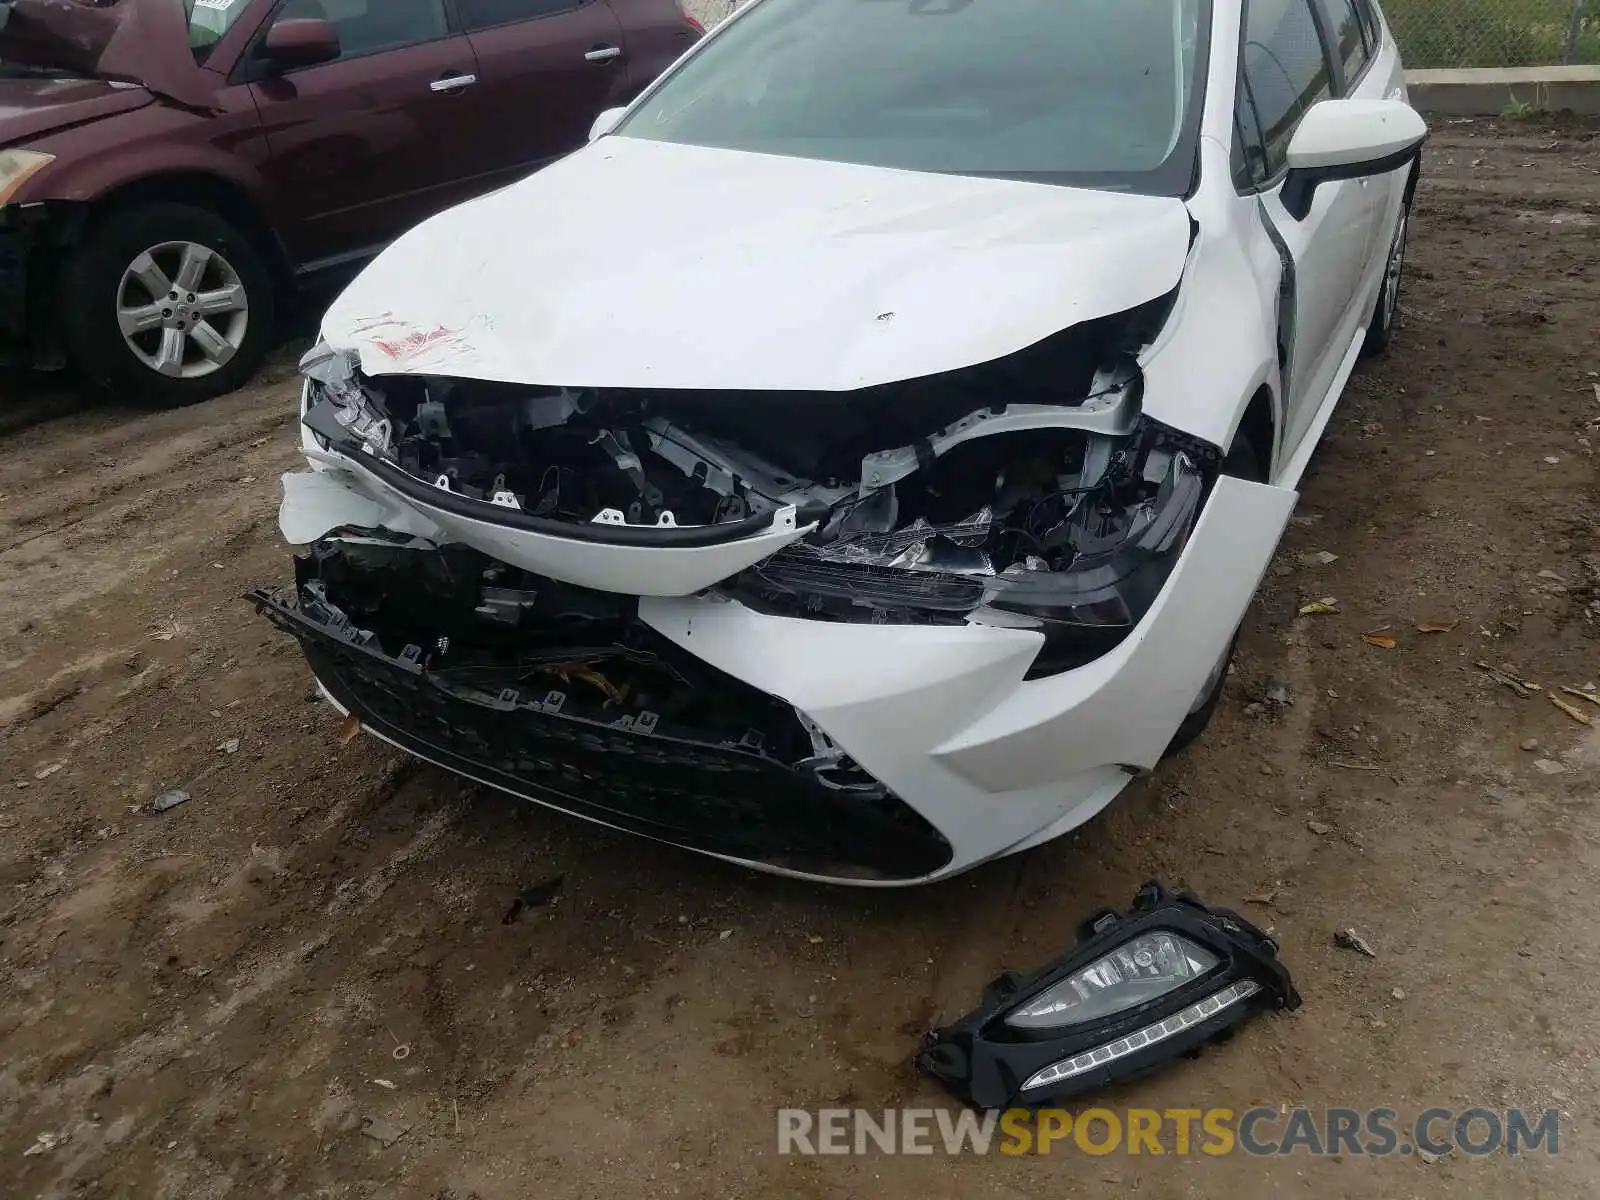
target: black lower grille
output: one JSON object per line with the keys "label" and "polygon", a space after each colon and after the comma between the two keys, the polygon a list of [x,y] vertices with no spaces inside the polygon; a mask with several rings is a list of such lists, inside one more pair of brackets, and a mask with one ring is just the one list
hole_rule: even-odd
{"label": "black lower grille", "polygon": [[4,353],[6,347],[16,349],[24,339],[27,328],[27,244],[21,231],[0,229],[0,353]]}
{"label": "black lower grille", "polygon": [[335,699],[371,728],[415,754],[519,795],[675,844],[826,876],[910,879],[933,873],[951,861],[951,846],[919,814],[891,795],[853,795],[836,791],[765,753],[760,737],[714,743],[663,733],[650,713],[604,722],[562,711],[564,694],[543,689],[524,695],[511,673],[504,688],[480,671],[467,684],[445,672],[430,671],[416,653],[389,654],[376,638],[318,602],[292,607],[267,591],[249,597],[273,624],[299,638],[314,673]]}

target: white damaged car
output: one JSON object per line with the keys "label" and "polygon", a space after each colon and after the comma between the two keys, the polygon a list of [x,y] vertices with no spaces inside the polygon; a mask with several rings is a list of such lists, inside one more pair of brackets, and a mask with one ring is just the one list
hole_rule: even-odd
{"label": "white damaged car", "polygon": [[271,621],[299,638],[325,695],[375,735],[463,775],[585,818],[762,869],[863,885],[929,882],[1075,828],[1201,730],[1217,700],[1236,632],[1294,506],[1297,482],[1359,357],[1390,340],[1425,125],[1407,102],[1398,50],[1373,0],[753,0],[626,109],[601,115],[591,145],[520,183],[432,219],[393,245],[335,302],[304,365],[303,445],[312,470],[286,476],[281,528],[300,553],[293,592],[252,594]]}

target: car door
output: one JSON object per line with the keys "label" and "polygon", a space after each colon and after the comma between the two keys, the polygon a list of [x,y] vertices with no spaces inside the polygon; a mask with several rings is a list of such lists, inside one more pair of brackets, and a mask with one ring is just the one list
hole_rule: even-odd
{"label": "car door", "polygon": [[263,76],[257,59],[251,84],[270,152],[260,170],[280,210],[292,216],[282,233],[295,264],[307,270],[370,254],[424,218],[470,196],[472,166],[460,149],[473,123],[469,98],[477,69],[469,39],[452,27],[445,0],[284,0],[261,28],[261,39],[277,20],[312,18],[328,19],[339,35],[342,54],[333,62]]}
{"label": "car door", "polygon": [[1292,263],[1292,290],[1280,301],[1290,306],[1286,328],[1291,332],[1285,362],[1283,451],[1290,455],[1309,429],[1322,402],[1341,372],[1363,315],[1361,289],[1373,231],[1373,217],[1367,189],[1360,180],[1334,181],[1318,188],[1309,213],[1302,220],[1291,216],[1281,201],[1289,142],[1305,113],[1316,103],[1336,95],[1342,78],[1337,60],[1329,53],[1312,0],[1253,0],[1248,4],[1241,65],[1240,100],[1236,113],[1245,150],[1246,167],[1257,184],[1261,215],[1280,250]]}
{"label": "car door", "polygon": [[[1370,0],[1315,0],[1330,46],[1334,51],[1342,82],[1341,95],[1364,100],[1406,99],[1404,76],[1393,41],[1386,44]],[[1357,291],[1363,313],[1375,303],[1411,169],[1410,164],[1384,174],[1361,177],[1358,182],[1366,210],[1368,229],[1365,257],[1366,269]]]}
{"label": "car door", "polygon": [[472,153],[493,184],[520,177],[585,144],[592,121],[603,109],[624,103],[629,95],[629,69],[621,25],[606,0],[455,0],[476,56],[480,79],[474,104],[482,115]]}

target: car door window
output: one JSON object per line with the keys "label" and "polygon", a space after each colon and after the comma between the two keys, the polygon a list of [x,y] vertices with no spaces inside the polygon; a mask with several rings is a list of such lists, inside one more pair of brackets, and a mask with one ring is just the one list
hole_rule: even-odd
{"label": "car door window", "polygon": [[1376,9],[1371,0],[1354,0],[1356,10],[1361,22],[1369,52],[1375,55],[1381,43],[1382,33]]}
{"label": "car door window", "polygon": [[1234,133],[1231,164],[1232,173],[1237,190],[1242,194],[1257,189],[1271,174],[1266,168],[1266,154],[1254,107],[1250,102],[1247,90],[1241,81],[1236,100],[1234,116]]}
{"label": "car door window", "polygon": [[1246,102],[1251,105],[1262,138],[1264,177],[1271,178],[1286,164],[1288,143],[1308,108],[1333,94],[1333,75],[1309,0],[1249,0],[1242,58],[1242,83]]}
{"label": "car door window", "polygon": [[339,34],[342,60],[403,46],[441,39],[449,35],[449,24],[444,0],[288,0],[277,13],[277,20],[310,18],[328,20]]}
{"label": "car door window", "polygon": [[473,31],[573,10],[590,0],[456,0],[466,30]]}
{"label": "car door window", "polygon": [[1345,89],[1347,93],[1364,70],[1370,58],[1360,18],[1353,0],[1315,0],[1323,14],[1330,39],[1337,49],[1337,53],[1342,62]]}

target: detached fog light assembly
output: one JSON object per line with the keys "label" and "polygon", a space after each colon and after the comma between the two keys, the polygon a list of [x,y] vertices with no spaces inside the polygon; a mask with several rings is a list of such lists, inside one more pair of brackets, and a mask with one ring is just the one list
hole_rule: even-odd
{"label": "detached fog light assembly", "polygon": [[988,984],[982,1005],[973,1013],[931,1035],[918,1060],[920,1068],[945,1084],[958,1098],[980,1108],[1033,1107],[1148,1074],[1229,1036],[1248,1017],[1269,1008],[1294,1010],[1301,1002],[1271,938],[1233,911],[1208,908],[1190,893],[1173,893],[1153,881],[1140,889],[1126,915],[1103,909],[1080,926],[1078,945],[1063,958],[1030,976],[1008,973]]}

